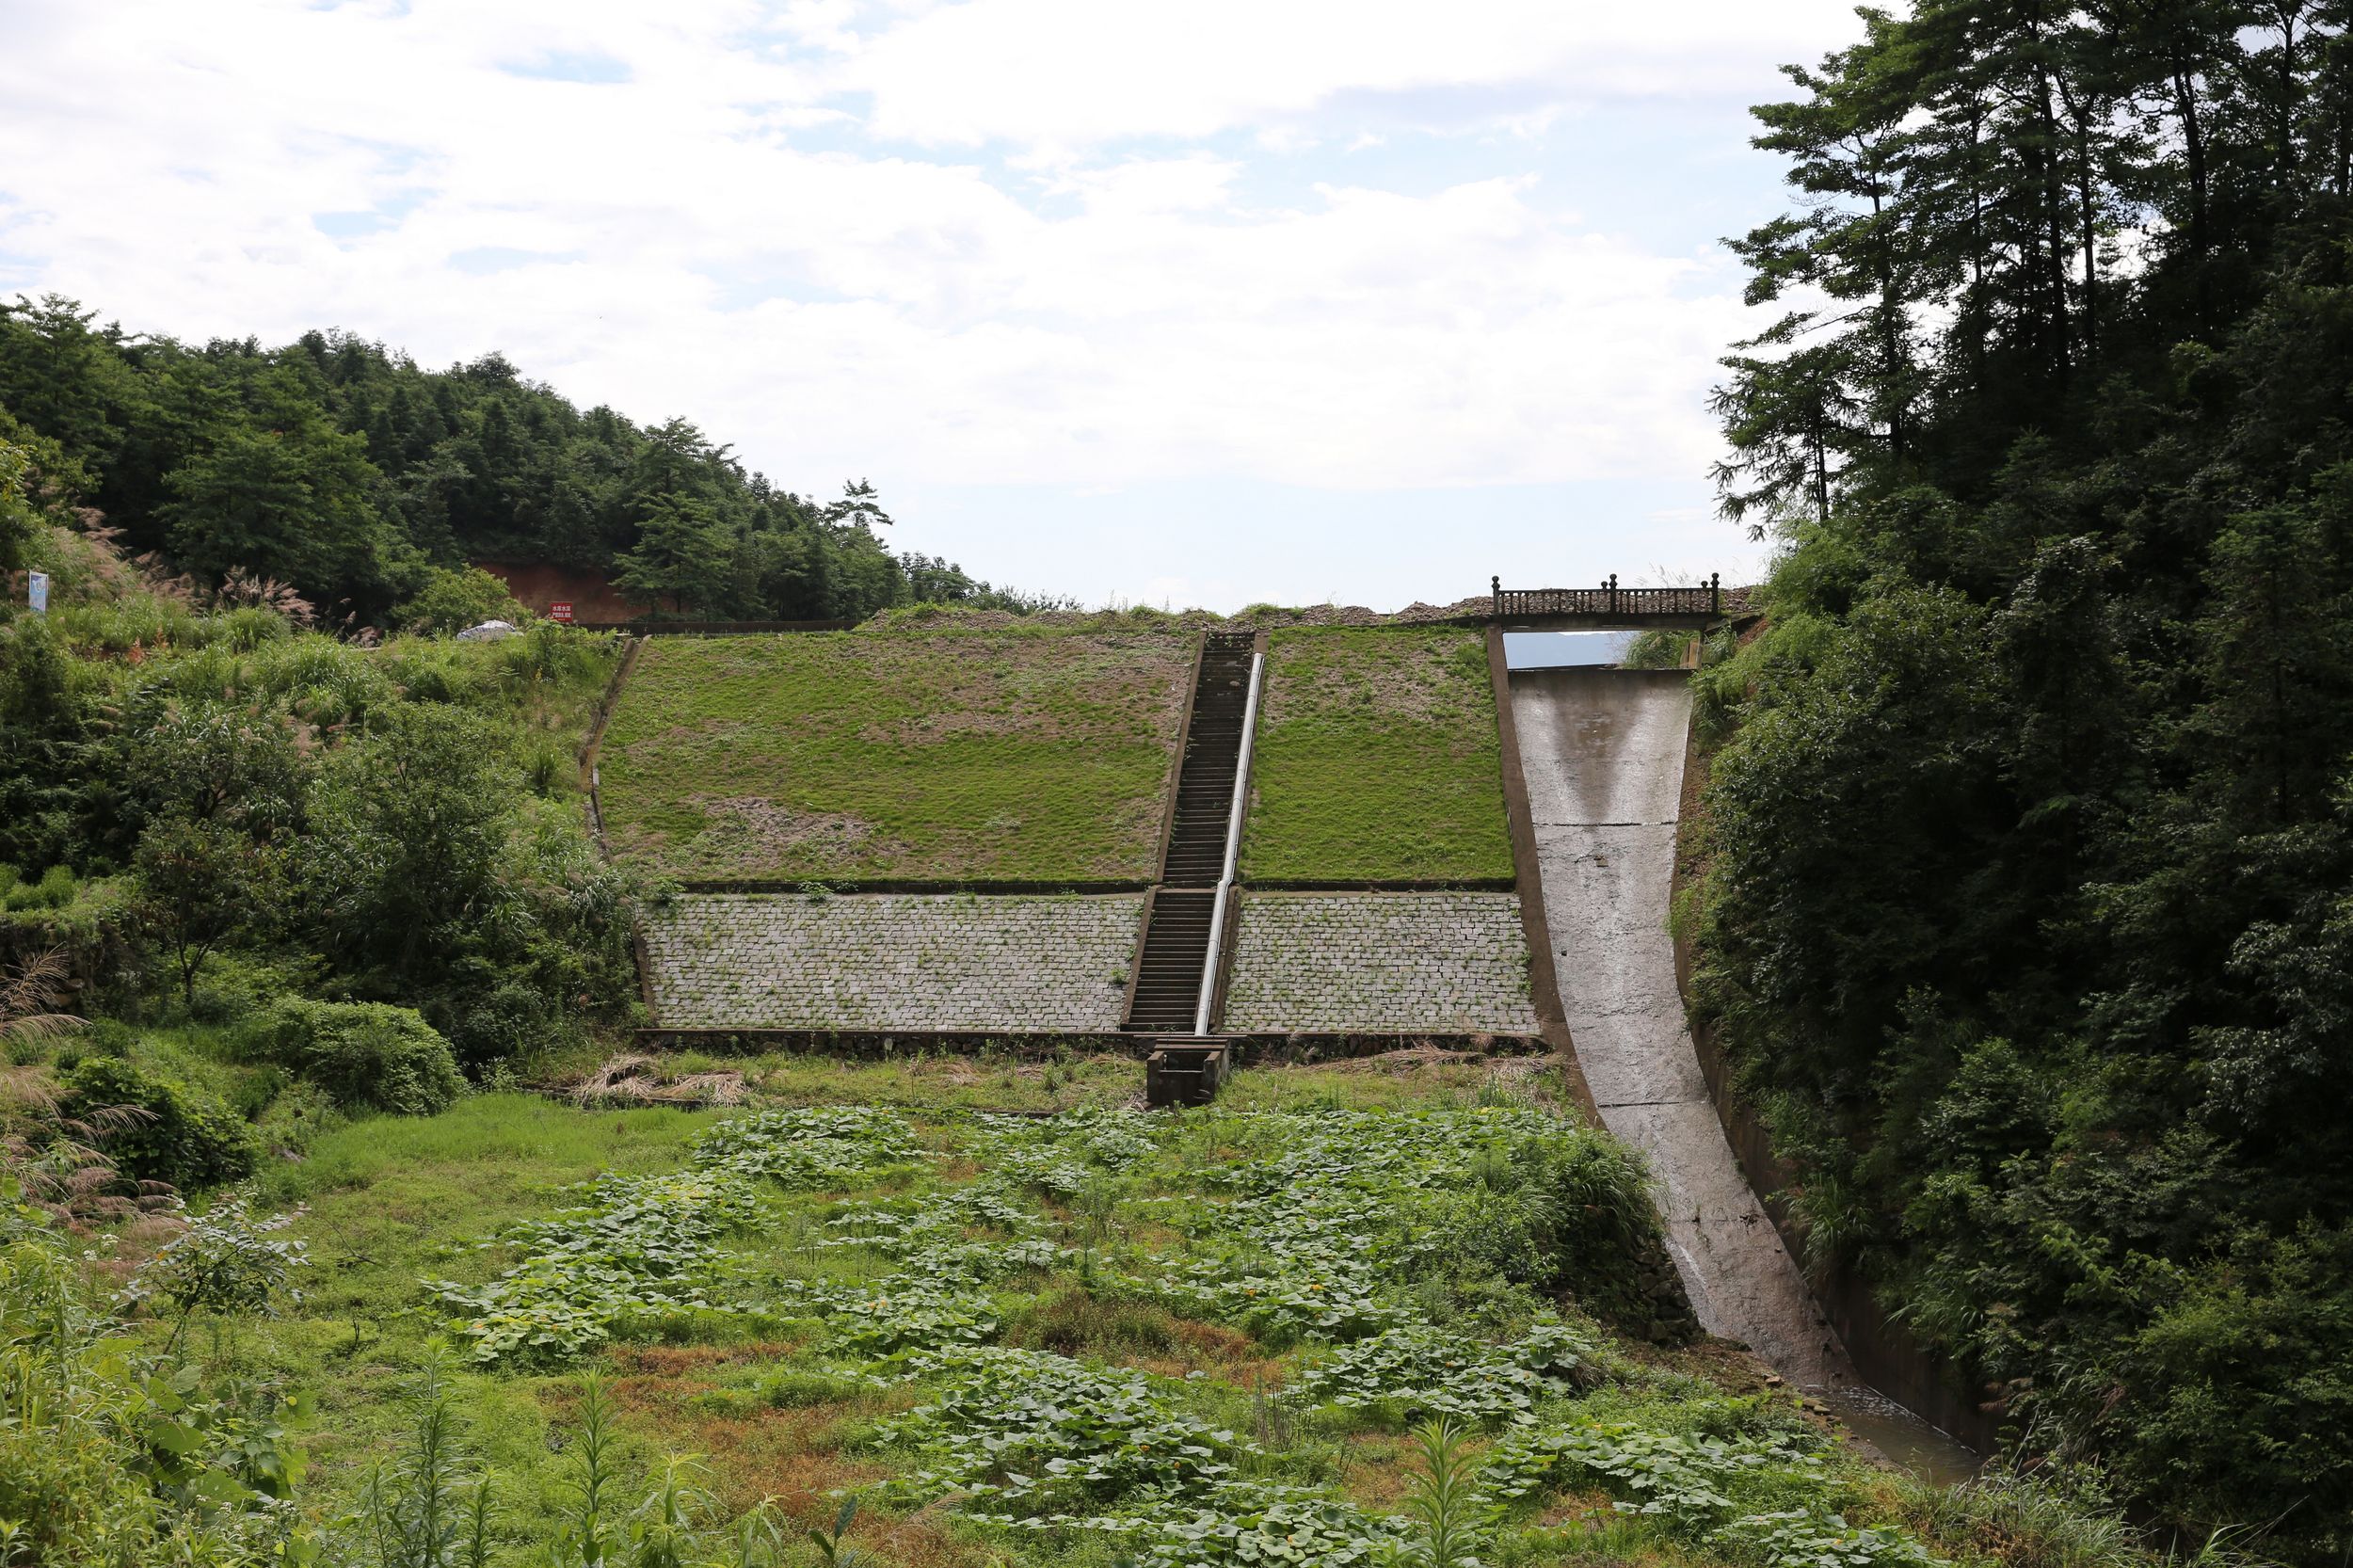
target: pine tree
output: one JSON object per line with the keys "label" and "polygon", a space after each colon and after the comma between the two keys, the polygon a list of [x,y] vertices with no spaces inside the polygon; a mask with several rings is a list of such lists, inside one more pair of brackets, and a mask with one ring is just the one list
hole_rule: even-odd
{"label": "pine tree", "polygon": [[734,541],[706,502],[674,493],[655,501],[641,526],[635,548],[618,557],[616,586],[658,604],[666,600],[680,613],[709,609],[723,599],[729,580]]}

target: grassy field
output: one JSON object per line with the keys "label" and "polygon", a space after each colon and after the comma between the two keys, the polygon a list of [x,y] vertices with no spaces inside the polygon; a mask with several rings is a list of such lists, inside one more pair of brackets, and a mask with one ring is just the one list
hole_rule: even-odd
{"label": "grassy field", "polygon": [[1513,878],[1513,871],[1501,781],[1499,741],[1483,644],[1477,632],[1455,629],[1294,629],[1273,632],[1253,769],[1253,802],[1241,855],[1245,881],[1462,881]]}
{"label": "grassy field", "polygon": [[599,759],[608,842],[622,858],[680,879],[1149,881],[1193,652],[1193,639],[1155,632],[1074,634],[1012,631],[649,640],[610,722]]}
{"label": "grassy field", "polygon": [[1147,1115],[1133,1111],[1134,1063],[747,1061],[756,1099],[734,1112],[584,1110],[521,1095],[480,1095],[432,1119],[376,1119],[339,1129],[258,1184],[264,1205],[304,1207],[293,1233],[311,1246],[306,1297],[278,1318],[200,1325],[192,1343],[216,1369],[312,1390],[310,1505],[329,1514],[360,1501],[373,1467],[411,1453],[429,1377],[446,1398],[452,1473],[493,1478],[492,1564],[525,1568],[573,1561],[550,1544],[581,1525],[583,1477],[600,1467],[608,1526],[670,1516],[712,1563],[814,1562],[808,1546],[744,1553],[736,1537],[831,1528],[843,1496],[860,1499],[847,1538],[874,1567],[1416,1561],[1429,1527],[1415,1509],[1433,1464],[1411,1432],[1440,1413],[1465,1429],[1449,1463],[1480,1503],[1463,1514],[1485,1561],[1923,1568],[1923,1526],[1983,1524],[1861,1464],[1801,1403],[1719,1348],[1664,1351],[1619,1338],[1607,1324],[1627,1305],[1627,1249],[1654,1245],[1638,1177],[1612,1144],[1567,1120],[1547,1068],[1405,1060],[1245,1071],[1211,1112]]}

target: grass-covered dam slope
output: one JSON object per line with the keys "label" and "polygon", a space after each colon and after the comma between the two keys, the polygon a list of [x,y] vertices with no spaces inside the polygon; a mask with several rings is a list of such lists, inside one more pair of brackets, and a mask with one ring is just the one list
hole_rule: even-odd
{"label": "grass-covered dam slope", "polygon": [[1150,881],[1194,640],[1160,632],[1062,633],[1017,630],[921,633],[874,631],[816,635],[649,640],[617,702],[600,754],[600,797],[610,848],[624,860],[685,880]]}
{"label": "grass-covered dam slope", "polygon": [[[1610,1138],[1577,1125],[1548,1072],[1397,1060],[1239,1074],[1219,1107],[1168,1115],[1132,1111],[1134,1063],[1111,1057],[1058,1063],[913,1059],[884,1065],[735,1058],[752,1098],[731,1112],[579,1108],[516,1095],[476,1095],[434,1117],[381,1118],[332,1130],[258,1183],[263,1208],[306,1205],[281,1237],[309,1249],[278,1315],[207,1317],[179,1338],[192,1362],[314,1398],[280,1423],[311,1461],[296,1497],[334,1563],[388,1564],[429,1503],[464,1523],[465,1561],[506,1568],[606,1563],[806,1564],[854,1497],[846,1544],[867,1568],[1577,1562],[1653,1568],[1916,1568],[1960,1559],[2102,1568],[2129,1555],[2052,1551],[2037,1519],[2073,1520],[2056,1499],[1994,1491],[1951,1499],[1867,1466],[1819,1415],[1721,1344],[1672,1346],[1641,1264],[1658,1246],[1639,1169]],[[130,1331],[159,1345],[172,1326],[163,1306]],[[1413,1432],[1442,1416],[1459,1431],[1434,1447]]]}
{"label": "grass-covered dam slope", "polygon": [[1498,728],[1481,634],[1468,629],[1281,629],[1271,633],[1253,771],[1253,802],[1242,848],[1241,875],[1251,882],[1510,881],[1513,869],[1502,787]]}

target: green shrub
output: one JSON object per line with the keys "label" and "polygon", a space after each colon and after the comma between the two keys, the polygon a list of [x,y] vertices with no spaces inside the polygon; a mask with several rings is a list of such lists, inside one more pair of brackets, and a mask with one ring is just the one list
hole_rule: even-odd
{"label": "green shrub", "polygon": [[789,1368],[764,1375],[756,1386],[759,1397],[771,1406],[781,1409],[797,1409],[857,1400],[871,1392],[872,1385],[860,1378],[824,1370]]}
{"label": "green shrub", "polygon": [[[133,882],[128,876],[76,876],[67,866],[57,863],[34,881],[18,880],[0,892],[0,936],[20,949],[63,949],[78,962],[103,954],[130,921]],[[11,826],[6,808],[0,808],[0,833]]]}
{"label": "green shrub", "polygon": [[520,749],[520,760],[525,783],[534,795],[543,798],[552,797],[576,782],[577,766],[567,747],[554,739],[543,736],[525,742]]}
{"label": "green shrub", "polygon": [[194,1022],[211,1025],[234,1025],[261,1014],[279,999],[303,989],[302,978],[280,966],[232,952],[214,955],[196,982],[189,1016]]}
{"label": "green shrub", "polygon": [[49,867],[38,881],[24,881],[10,868],[5,893],[0,893],[0,904],[12,911],[41,909],[62,909],[70,906],[75,899],[76,882],[71,869],[61,864]]}
{"label": "green shrub", "polygon": [[297,1080],[283,1086],[256,1122],[257,1131],[266,1146],[274,1150],[305,1151],[317,1137],[344,1124],[346,1119],[328,1090],[307,1080]]}
{"label": "green shrub", "polygon": [[1096,1355],[1120,1360],[1139,1354],[1167,1354],[1178,1345],[1179,1322],[1171,1313],[1154,1304],[1096,1297],[1082,1288],[1069,1288],[1035,1301],[1007,1326],[1005,1341],[1015,1346],[1042,1349],[1065,1356]]}
{"label": "green shrub", "polygon": [[250,653],[268,644],[285,641],[295,636],[296,627],[292,620],[273,609],[259,605],[247,605],[232,609],[212,617],[210,630],[214,639],[236,652]]}
{"label": "green shrub", "polygon": [[121,1056],[88,1055],[66,1071],[72,1114],[85,1118],[104,1108],[125,1108],[132,1112],[105,1135],[104,1149],[122,1175],[134,1180],[166,1182],[184,1192],[239,1179],[254,1172],[259,1146],[250,1128],[217,1098],[174,1079],[151,1074]]}
{"label": "green shrub", "polygon": [[617,640],[615,634],[588,631],[548,620],[535,620],[525,627],[521,635],[492,644],[489,660],[514,684],[546,683],[595,692],[600,690],[615,656]]}
{"label": "green shrub", "polygon": [[408,1114],[429,1114],[444,1109],[462,1093],[464,1082],[449,1043],[413,1010],[377,1003],[334,1003],[284,999],[257,1019],[248,1034],[249,1051],[320,1086],[344,1109],[366,1108]]}
{"label": "green shrub", "polygon": [[479,1070],[483,1064],[512,1060],[547,1037],[551,1026],[540,994],[520,981],[508,980],[441,1008],[435,1016],[462,1061]]}
{"label": "green shrub", "polygon": [[66,1041],[59,1049],[56,1060],[61,1069],[73,1066],[86,1057],[128,1057],[138,1045],[138,1034],[130,1025],[117,1018],[101,1017],[91,1020],[87,1028]]}
{"label": "green shrub", "polygon": [[355,978],[358,994],[414,1005],[474,1064],[509,1048],[533,1017],[526,999],[500,998],[484,1021],[458,1016],[512,981],[542,998],[544,1016],[582,1004],[619,1011],[632,992],[628,877],[601,862],[574,811],[529,808],[499,727],[462,711],[411,703],[385,713],[366,738],[343,744],[324,764],[309,801],[314,829],[293,857],[311,920],[304,939],[336,971]]}
{"label": "green shrub", "polygon": [[1595,1133],[1563,1129],[1481,1150],[1469,1160],[1467,1184],[1426,1194],[1401,1216],[1427,1234],[1429,1276],[1457,1289],[1497,1278],[1545,1294],[1571,1289],[1587,1307],[1614,1320],[1641,1319],[1647,1307],[1624,1268],[1624,1260],[1657,1252],[1657,1224],[1646,1196],[1643,1168],[1620,1144]]}
{"label": "green shrub", "polygon": [[392,611],[393,619],[402,629],[446,634],[492,619],[521,620],[523,612],[502,579],[476,567],[459,569],[435,568],[415,597]]}
{"label": "green shrub", "polygon": [[287,1072],[273,1064],[264,1065],[237,1073],[229,1084],[225,1097],[235,1113],[248,1122],[258,1122],[285,1090],[292,1086]]}
{"label": "green shrub", "polygon": [[0,1559],[13,1564],[175,1563],[217,1568],[320,1561],[287,1500],[302,1466],[287,1437],[288,1398],[280,1387],[213,1384],[198,1367],[134,1351],[120,1295],[93,1286],[78,1237],[40,1224],[24,1208],[0,1202],[0,1384],[8,1390],[8,1416],[0,1422]]}

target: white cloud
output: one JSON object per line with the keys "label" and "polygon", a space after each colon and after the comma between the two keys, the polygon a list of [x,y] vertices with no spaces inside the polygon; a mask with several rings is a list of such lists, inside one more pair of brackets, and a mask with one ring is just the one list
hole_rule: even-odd
{"label": "white cloud", "polygon": [[[1665,248],[1580,224],[1535,145],[1563,104],[1598,96],[1771,90],[1770,62],[1819,53],[1851,24],[1835,0],[1700,1],[1670,30],[1652,14],[1591,5],[1203,0],[1182,7],[1069,0],[980,0],[937,7],[730,0],[351,3],[32,0],[13,7],[0,90],[0,264],[145,328],[281,340],[309,326],[344,325],[440,362],[497,348],[573,396],[649,419],[684,412],[787,483],[854,472],[927,485],[1122,484],[1225,475],[1353,489],[1697,473],[1713,448],[1701,400],[1721,347],[1743,329],[1735,279],[1700,235]],[[1510,133],[1444,180],[1391,180],[1388,143],[1475,120]],[[1269,183],[1267,148],[1327,149],[1349,184]]]}
{"label": "white cloud", "polygon": [[938,7],[880,34],[858,50],[845,78],[873,93],[875,127],[884,134],[934,142],[1022,141],[1081,146],[1118,136],[1198,136],[1301,115],[1347,95],[1396,95],[1465,88],[1497,100],[1533,88],[1554,97],[1702,93],[1753,85],[1758,59],[1811,58],[1852,33],[1852,7],[1838,0],[1689,0],[1670,13],[1592,0],[1199,0],[1159,6],[1090,0],[970,0]]}

